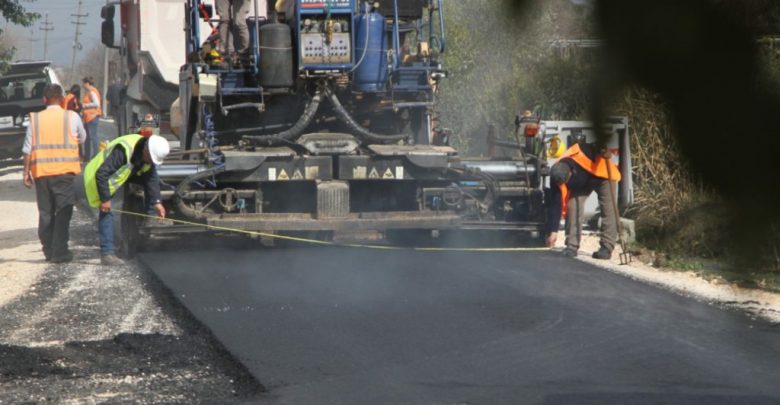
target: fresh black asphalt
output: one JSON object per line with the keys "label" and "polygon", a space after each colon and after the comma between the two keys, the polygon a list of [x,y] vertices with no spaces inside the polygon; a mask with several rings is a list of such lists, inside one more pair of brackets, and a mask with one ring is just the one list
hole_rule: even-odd
{"label": "fresh black asphalt", "polygon": [[181,250],[159,251],[142,255],[141,260],[268,390],[259,400],[274,403],[457,403],[683,403],[780,403],[780,327],[634,281],[549,252],[489,253],[442,253],[349,249],[345,248],[203,249],[194,246]]}

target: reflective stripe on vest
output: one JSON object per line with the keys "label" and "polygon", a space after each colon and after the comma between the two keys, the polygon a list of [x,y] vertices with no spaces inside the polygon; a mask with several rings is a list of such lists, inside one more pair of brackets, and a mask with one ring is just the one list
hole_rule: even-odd
{"label": "reflective stripe on vest", "polygon": [[[100,204],[100,197],[98,192],[96,176],[98,170],[102,165],[105,160],[113,151],[118,146],[122,146],[126,159],[126,163],[108,178],[108,186],[111,197],[115,194],[129,178],[132,173],[132,167],[131,158],[135,147],[139,141],[143,138],[142,135],[132,134],[119,137],[110,142],[102,152],[97,154],[85,167],[84,182],[85,190],[88,202],[93,207],[98,207]],[[136,174],[142,174],[151,170],[151,165],[145,164]]]}
{"label": "reflective stripe on vest", "polygon": [[84,118],[84,122],[86,123],[90,122],[102,114],[102,101],[99,92],[96,87],[92,86],[88,86],[86,94],[82,98],[82,104],[84,105],[92,103],[91,94],[95,94],[99,104],[99,107],[95,108],[85,108],[81,111]]}
{"label": "reflective stripe on vest", "polygon": [[[599,154],[593,162],[581,149],[579,144],[575,144],[566,151],[560,158],[570,158],[586,171],[596,177],[616,181],[620,181],[622,178],[618,168],[611,159],[605,159]],[[607,169],[607,165],[609,165],[609,169]]]}
{"label": "reflective stripe on vest", "polygon": [[30,113],[31,144],[30,159],[30,170],[33,178],[65,174],[70,173],[78,175],[81,171],[78,140],[71,130],[70,112],[56,108],[49,108],[38,113]]}

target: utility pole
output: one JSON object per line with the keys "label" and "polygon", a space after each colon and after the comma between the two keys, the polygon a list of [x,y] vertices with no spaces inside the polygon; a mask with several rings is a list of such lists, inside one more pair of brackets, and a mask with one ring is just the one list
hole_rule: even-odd
{"label": "utility pole", "polygon": [[54,30],[53,23],[48,21],[48,12],[45,15],[45,20],[42,25],[39,29],[44,32],[44,41],[43,56],[43,60],[47,60],[48,44],[48,32]]}
{"label": "utility pole", "polygon": [[34,42],[40,41],[34,37],[34,31],[31,27],[30,31],[30,35],[28,39],[29,43],[29,59],[33,61],[34,49]]}
{"label": "utility pole", "polygon": [[89,13],[81,14],[83,0],[79,0],[78,3],[77,14],[71,14],[71,16],[76,18],[76,21],[72,21],[70,22],[76,26],[73,46],[71,67],[70,68],[70,81],[72,82],[74,79],[73,75],[74,71],[76,55],[77,51],[83,47],[79,41],[80,31],[80,25],[86,25],[86,23],[82,22],[81,23],[81,19],[89,16]]}

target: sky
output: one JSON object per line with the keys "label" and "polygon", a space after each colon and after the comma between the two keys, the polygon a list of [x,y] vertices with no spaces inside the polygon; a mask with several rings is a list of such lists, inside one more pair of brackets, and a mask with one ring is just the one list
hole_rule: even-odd
{"label": "sky", "polygon": [[[39,29],[47,14],[54,30],[48,32],[48,57],[55,65],[69,66],[72,58],[73,44],[76,26],[70,22],[76,20],[70,14],[77,14],[79,0],[19,0],[28,11],[40,13],[42,18],[29,28],[12,26],[3,20],[1,25],[15,36],[20,39],[15,59],[29,59],[31,50],[29,46],[30,28],[33,28],[33,38],[39,40],[32,43],[33,59],[42,59],[44,48],[44,32]],[[88,49],[100,44],[100,26],[102,21],[100,17],[100,10],[107,0],[81,0],[82,6],[81,14],[90,14],[81,20],[87,24],[79,26],[81,32],[79,40],[82,45],[82,49],[76,56],[78,64],[79,57],[84,55]]]}

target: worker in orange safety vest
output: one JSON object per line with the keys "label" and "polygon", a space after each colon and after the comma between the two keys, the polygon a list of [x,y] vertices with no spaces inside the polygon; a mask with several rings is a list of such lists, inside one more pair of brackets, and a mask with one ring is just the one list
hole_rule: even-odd
{"label": "worker in orange safety vest", "polygon": [[552,167],[550,173],[551,186],[549,197],[547,246],[551,247],[555,244],[561,216],[566,215],[566,235],[564,255],[568,257],[575,257],[578,253],[582,231],[585,203],[588,197],[593,191],[597,192],[601,218],[600,249],[591,256],[598,259],[610,259],[617,239],[618,226],[612,198],[616,184],[621,178],[618,168],[611,160],[611,153],[605,149],[600,151],[594,144],[576,143],[568,149]]}
{"label": "worker in orange safety vest", "polygon": [[99,118],[102,114],[102,109],[100,91],[94,86],[92,77],[84,77],[82,80],[83,88],[82,103],[82,116],[88,139],[85,145],[85,160],[90,160],[94,155],[98,153],[100,140],[98,132]]}
{"label": "worker in orange safety vest", "polygon": [[75,200],[74,185],[74,177],[81,172],[79,145],[85,142],[87,134],[77,113],[62,109],[63,91],[61,85],[51,84],[44,91],[44,101],[47,106],[45,110],[37,113],[30,113],[29,124],[23,146],[24,160],[23,184],[28,188],[35,184],[37,204],[39,212],[38,234],[46,261],[57,263],[70,262],[73,256],[68,248],[69,226]]}
{"label": "worker in orange safety vest", "polygon": [[63,109],[68,110],[74,111],[77,113],[81,113],[80,89],[80,85],[74,84],[66,94],[61,106]]}

